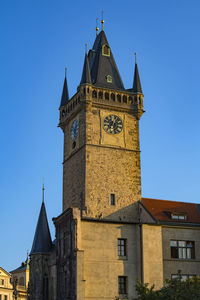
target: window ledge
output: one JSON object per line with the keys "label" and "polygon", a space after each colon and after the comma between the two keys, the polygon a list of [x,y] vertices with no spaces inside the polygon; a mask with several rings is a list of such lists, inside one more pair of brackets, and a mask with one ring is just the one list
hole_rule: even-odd
{"label": "window ledge", "polygon": [[195,262],[198,261],[194,258],[189,259],[187,258],[183,259],[185,258],[170,258],[168,259],[163,259],[166,260],[170,261],[168,260],[173,261],[179,261],[190,262],[193,261],[191,262]]}
{"label": "window ledge", "polygon": [[117,298],[117,299],[122,300],[127,300],[128,299],[128,295],[126,294],[120,294]]}
{"label": "window ledge", "polygon": [[126,256],[118,256],[118,259],[121,260],[128,260],[128,257]]}

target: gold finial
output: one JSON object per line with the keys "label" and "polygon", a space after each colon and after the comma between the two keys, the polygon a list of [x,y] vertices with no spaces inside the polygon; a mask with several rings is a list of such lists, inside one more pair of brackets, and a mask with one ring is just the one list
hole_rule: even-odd
{"label": "gold finial", "polygon": [[102,32],[104,30],[104,26],[103,13],[103,9],[102,12],[102,18],[101,22],[102,26]]}
{"label": "gold finial", "polygon": [[136,52],[134,53],[135,57],[135,64],[137,64],[137,56]]}
{"label": "gold finial", "polygon": [[85,54],[87,54],[87,43],[85,43]]}
{"label": "gold finial", "polygon": [[98,18],[96,18],[96,37],[98,34],[98,29],[99,31],[98,22]]}
{"label": "gold finial", "polygon": [[44,204],[44,190],[45,192],[44,183],[44,179],[43,177],[43,181],[42,194],[42,201]]}

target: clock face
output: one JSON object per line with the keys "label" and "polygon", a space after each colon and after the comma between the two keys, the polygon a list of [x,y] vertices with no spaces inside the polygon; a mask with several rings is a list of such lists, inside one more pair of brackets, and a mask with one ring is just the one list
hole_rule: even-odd
{"label": "clock face", "polygon": [[106,132],[112,134],[117,134],[121,132],[123,127],[123,123],[121,119],[118,116],[114,115],[108,115],[104,120],[103,127]]}
{"label": "clock face", "polygon": [[79,123],[78,120],[74,120],[72,124],[70,133],[72,141],[74,141],[76,138],[78,134],[79,127]]}

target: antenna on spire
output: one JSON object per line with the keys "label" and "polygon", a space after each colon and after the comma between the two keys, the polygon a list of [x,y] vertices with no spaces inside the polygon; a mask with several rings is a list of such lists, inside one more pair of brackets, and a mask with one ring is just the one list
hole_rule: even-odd
{"label": "antenna on spire", "polygon": [[137,56],[136,52],[134,53],[135,57],[135,64],[137,64]]}
{"label": "antenna on spire", "polygon": [[42,194],[42,203],[44,203],[44,190],[45,192],[44,183],[44,179],[43,177],[43,181]]}
{"label": "antenna on spire", "polygon": [[87,43],[85,43],[85,54],[87,54]]}
{"label": "antenna on spire", "polygon": [[67,67],[65,67],[65,77],[66,79],[67,71]]}
{"label": "antenna on spire", "polygon": [[96,18],[96,37],[98,34],[98,29],[99,31],[98,22],[98,18]]}
{"label": "antenna on spire", "polygon": [[102,18],[101,22],[102,26],[102,32],[104,30],[104,26],[103,13],[103,9],[102,12]]}

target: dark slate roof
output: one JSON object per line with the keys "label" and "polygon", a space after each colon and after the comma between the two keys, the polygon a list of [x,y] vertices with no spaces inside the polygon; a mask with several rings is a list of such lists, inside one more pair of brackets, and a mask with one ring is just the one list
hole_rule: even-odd
{"label": "dark slate roof", "polygon": [[12,274],[13,273],[24,271],[29,269],[29,259],[27,258],[28,259],[24,262],[22,262],[21,266],[9,272]]}
{"label": "dark slate roof", "polygon": [[51,251],[52,247],[52,242],[48,224],[45,206],[44,202],[42,202],[41,208],[40,212],[36,229],[33,243],[32,248],[30,254],[41,253],[47,253]]}
{"label": "dark slate roof", "polygon": [[62,95],[61,100],[60,107],[61,107],[65,106],[68,101],[69,101],[69,97],[68,88],[66,76],[65,77],[64,82]]}
{"label": "dark slate roof", "polygon": [[133,87],[132,92],[135,93],[141,93],[142,95],[142,88],[140,80],[138,68],[137,63],[136,61],[135,65],[134,78],[133,83]]}
{"label": "dark slate roof", "polygon": [[[180,223],[195,223],[200,224],[200,205],[195,203],[191,203],[174,201],[155,199],[146,198],[142,198],[142,203],[145,207],[156,220],[161,222]],[[186,218],[185,220],[176,220],[171,218],[171,214],[183,214],[187,217]]]}
{"label": "dark slate roof", "polygon": [[[102,55],[102,46],[106,44],[109,48],[110,47],[108,42],[104,31],[101,31],[97,36],[93,46],[92,50],[90,50],[88,55],[89,61],[90,70],[91,74],[92,84],[98,86],[98,87],[102,87],[114,89],[118,89],[123,90],[124,86],[121,78],[116,64],[111,49],[110,52],[110,56],[106,56]],[[112,78],[112,83],[108,83],[107,80],[107,75],[110,75]]]}
{"label": "dark slate roof", "polygon": [[85,53],[85,57],[83,69],[82,76],[80,84],[86,84],[86,83],[90,84],[92,83],[91,78],[89,64],[88,55],[86,54]]}

